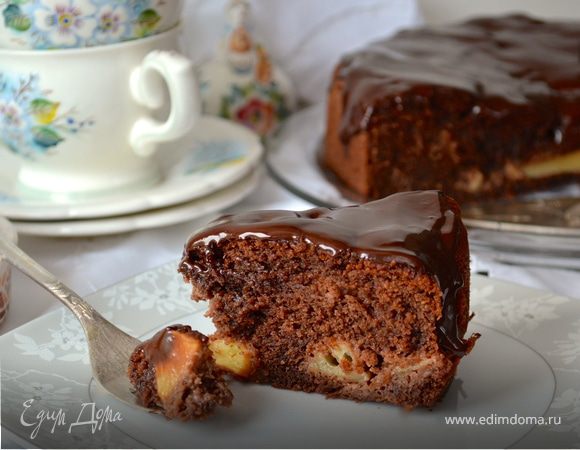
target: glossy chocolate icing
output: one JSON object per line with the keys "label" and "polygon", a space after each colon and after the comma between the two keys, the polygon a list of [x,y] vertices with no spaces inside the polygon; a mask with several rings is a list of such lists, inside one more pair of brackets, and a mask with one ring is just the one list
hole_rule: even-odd
{"label": "glossy chocolate icing", "polygon": [[168,361],[179,361],[181,358],[176,343],[177,338],[176,334],[180,333],[189,334],[195,333],[189,326],[181,325],[171,325],[156,333],[153,337],[141,344],[141,348],[144,353],[146,361],[149,361],[150,367],[155,367]]}
{"label": "glossy chocolate icing", "polygon": [[457,106],[466,114],[486,114],[501,118],[515,108],[523,115],[527,106],[534,105],[549,119],[559,124],[556,136],[558,143],[565,144],[567,131],[578,136],[579,130],[567,130],[568,123],[577,123],[580,119],[580,24],[571,22],[545,22],[520,15],[476,19],[464,23],[437,28],[423,28],[403,31],[389,39],[374,43],[363,50],[345,57],[338,66],[336,76],[345,83],[345,102],[343,120],[341,124],[341,138],[346,142],[355,134],[368,128],[374,117],[384,108],[404,110],[400,95],[411,96],[419,101],[432,95],[435,89],[446,91],[450,94],[442,108],[453,109],[454,95],[463,97]]}
{"label": "glossy chocolate icing", "polygon": [[461,356],[469,350],[470,342],[463,339],[463,332],[459,329],[457,309],[458,294],[465,284],[463,277],[455,257],[460,245],[466,242],[466,231],[461,221],[459,208],[454,200],[437,191],[417,191],[396,194],[380,200],[362,205],[335,209],[316,208],[301,212],[285,211],[263,211],[224,216],[191,237],[186,245],[179,271],[185,274],[205,273],[211,270],[218,270],[216,262],[221,258],[220,241],[231,239],[268,239],[292,241],[305,240],[333,254],[347,251],[382,262],[395,260],[412,266],[418,271],[427,272],[435,277],[442,291],[443,315],[437,324],[441,347],[451,355]]}

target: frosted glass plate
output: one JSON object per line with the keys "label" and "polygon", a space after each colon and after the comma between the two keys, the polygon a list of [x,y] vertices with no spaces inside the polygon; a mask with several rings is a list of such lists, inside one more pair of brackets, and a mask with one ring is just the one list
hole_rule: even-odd
{"label": "frosted glass plate", "polygon": [[[572,258],[580,258],[580,186],[570,186],[557,192],[543,193],[515,202],[489,202],[463,208],[464,221],[471,229],[479,231],[472,243],[482,246],[515,252],[528,251],[537,251],[562,255],[566,254]],[[325,105],[314,105],[292,116],[285,124],[279,135],[271,143],[266,159],[267,164],[274,178],[293,193],[315,204],[328,207],[343,206],[359,203],[360,199],[339,184],[332,181],[332,177],[321,169],[318,159],[325,130]],[[505,245],[505,240],[509,241],[509,245]]]}

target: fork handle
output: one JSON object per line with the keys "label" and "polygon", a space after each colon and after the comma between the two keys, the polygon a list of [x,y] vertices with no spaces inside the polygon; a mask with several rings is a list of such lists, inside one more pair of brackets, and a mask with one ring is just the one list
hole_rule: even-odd
{"label": "fork handle", "polygon": [[15,267],[20,270],[38,284],[47,290],[60,300],[79,320],[87,332],[90,323],[96,319],[106,321],[95,309],[71,289],[64,284],[48,271],[30,257],[16,245],[4,238],[0,237],[0,254]]}

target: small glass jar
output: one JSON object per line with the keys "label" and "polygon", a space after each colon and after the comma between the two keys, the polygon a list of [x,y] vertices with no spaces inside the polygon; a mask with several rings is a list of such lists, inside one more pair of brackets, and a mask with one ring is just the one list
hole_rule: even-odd
{"label": "small glass jar", "polygon": [[[6,317],[10,300],[11,270],[11,265],[0,257],[0,325]],[[13,226],[4,218],[0,217],[0,239],[8,239],[14,243],[17,243],[17,235]]]}

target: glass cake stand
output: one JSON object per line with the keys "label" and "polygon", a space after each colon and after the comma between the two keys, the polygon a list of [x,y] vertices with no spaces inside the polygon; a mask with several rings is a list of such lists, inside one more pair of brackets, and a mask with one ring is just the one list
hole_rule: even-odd
{"label": "glass cake stand", "polygon": [[[464,221],[469,228],[470,244],[474,250],[483,250],[502,262],[580,269],[580,188],[571,187],[565,191],[514,201],[487,202],[462,208]],[[330,207],[343,206],[360,203],[362,199],[358,198],[334,180],[331,174],[325,173],[318,162],[325,126],[325,104],[318,104],[305,109],[291,117],[277,136],[269,142],[266,162],[272,176],[290,191],[316,205]]]}

